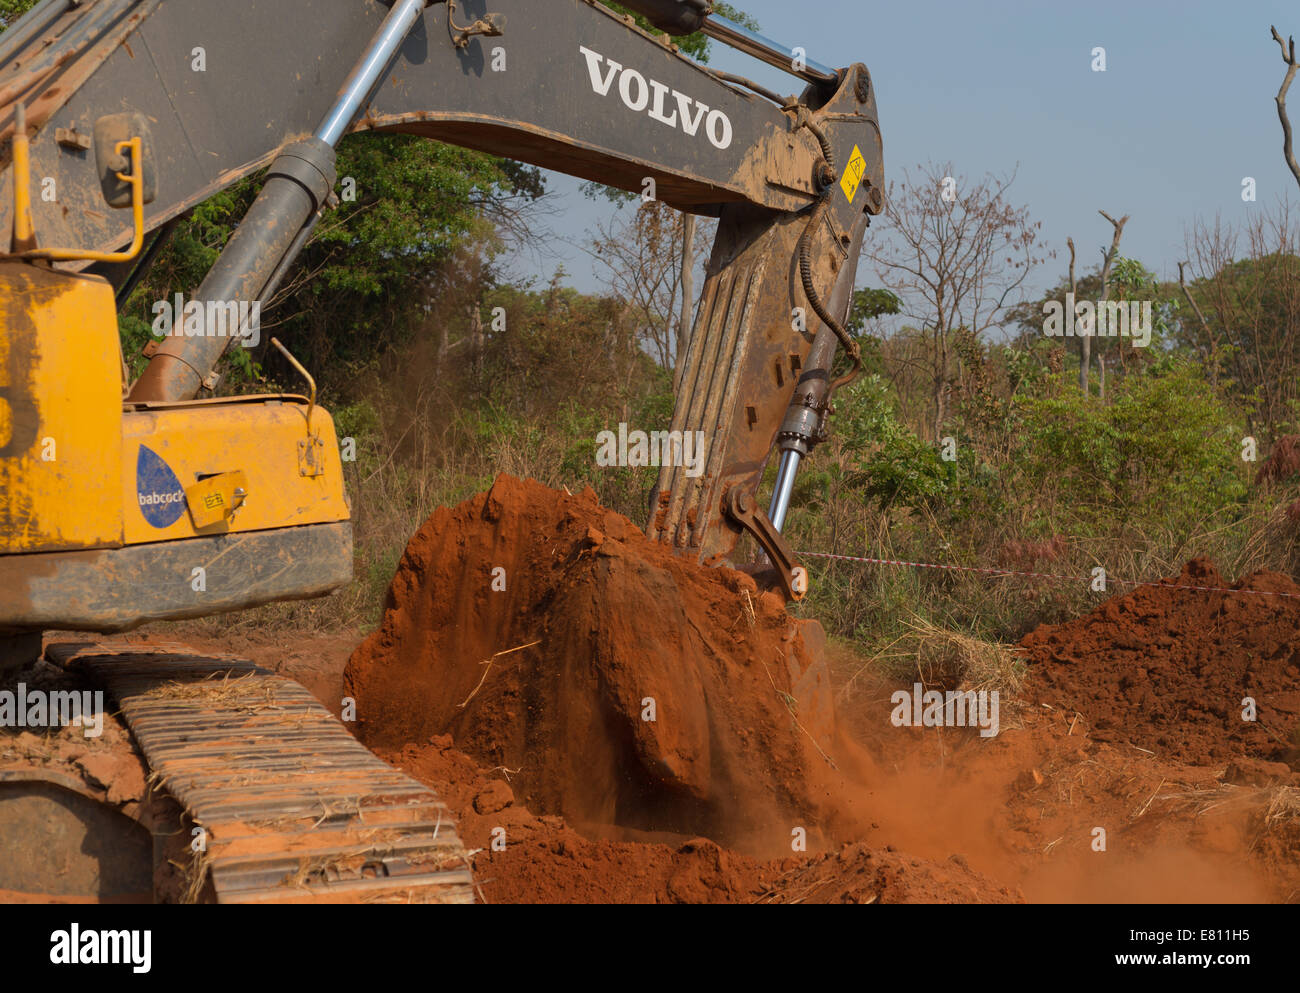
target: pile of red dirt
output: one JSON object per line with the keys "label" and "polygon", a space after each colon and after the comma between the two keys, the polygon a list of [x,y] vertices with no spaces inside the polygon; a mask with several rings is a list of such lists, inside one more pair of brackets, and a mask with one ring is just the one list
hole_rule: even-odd
{"label": "pile of red dirt", "polygon": [[[1231,588],[1207,560],[1191,561],[1178,578],[1115,597],[1081,619],[1038,629],[1021,641],[1031,667],[1027,695],[1048,707],[1018,707],[993,740],[959,729],[896,728],[890,720],[893,682],[862,688],[835,724],[821,628],[792,618],[781,601],[735,570],[704,568],[645,538],[626,518],[600,508],[591,490],[576,496],[502,475],[488,493],[433,515],[412,539],[391,586],[382,626],[350,657],[344,682],[357,707],[356,733],[385,759],[436,788],[456,815],[461,836],[474,852],[475,878],[487,902],[996,902],[1021,900],[1291,900],[1299,877],[1290,868],[1300,850],[1295,742],[1300,716],[1300,586],[1278,573],[1255,573]],[[1096,827],[1106,828],[1109,847],[1096,848]],[[1257,719],[1241,719],[1248,696]],[[790,843],[803,830],[807,852]]]}
{"label": "pile of red dirt", "polygon": [[448,732],[484,767],[508,770],[514,790],[534,811],[563,816],[576,826],[609,825],[688,838],[703,834],[757,853],[788,850],[791,829],[802,825],[812,846],[830,837],[837,780],[826,755],[833,749],[833,714],[820,625],[791,618],[779,596],[758,593],[751,577],[731,569],[703,567],[646,538],[628,519],[600,507],[591,489],[577,496],[501,475],[489,491],[451,509],[439,508],[411,539],[389,591],[382,626],[355,651],[346,668],[346,691],[357,700],[357,737],[373,748],[390,750]]}
{"label": "pile of red dirt", "polygon": [[[1093,739],[1127,742],[1186,763],[1205,765],[1241,757],[1277,762],[1294,762],[1300,711],[1300,587],[1285,575],[1258,571],[1230,587],[1207,559],[1189,561],[1178,578],[1110,599],[1088,615],[1060,625],[1041,625],[1022,640],[1033,672],[1030,688],[1040,702],[1076,711],[1090,724]],[[1255,720],[1243,719],[1246,697],[1255,701]],[[1256,592],[1207,592],[1179,586],[1212,587]]]}
{"label": "pile of red dirt", "polygon": [[1261,464],[1256,476],[1256,484],[1288,480],[1300,473],[1300,435],[1287,435],[1277,440],[1268,458]]}
{"label": "pile of red dirt", "polygon": [[863,844],[846,845],[836,852],[762,860],[731,852],[704,837],[673,844],[590,839],[573,830],[560,816],[537,816],[514,801],[514,791],[499,771],[484,772],[470,757],[454,748],[450,736],[437,736],[424,745],[408,745],[394,751],[380,750],[381,757],[435,788],[457,817],[459,835],[474,855],[474,871],[480,898],[489,903],[1003,903],[1020,901],[1020,895],[973,871],[960,856],[937,862]]}

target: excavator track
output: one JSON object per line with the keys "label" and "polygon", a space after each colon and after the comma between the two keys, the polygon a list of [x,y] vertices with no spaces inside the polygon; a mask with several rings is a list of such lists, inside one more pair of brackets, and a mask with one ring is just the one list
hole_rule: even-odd
{"label": "excavator track", "polygon": [[198,879],[220,903],[373,902],[386,903],[472,903],[474,879],[452,815],[432,789],[387,765],[358,743],[335,718],[301,686],[241,658],[197,654],[182,646],[128,648],[118,645],[63,643],[48,646],[46,659],[101,685],[116,703],[156,781],[186,810],[202,843],[196,865]]}

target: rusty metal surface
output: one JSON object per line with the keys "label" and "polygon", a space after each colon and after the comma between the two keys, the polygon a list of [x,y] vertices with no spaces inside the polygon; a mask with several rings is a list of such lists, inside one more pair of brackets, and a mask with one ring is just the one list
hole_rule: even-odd
{"label": "rusty metal surface", "polygon": [[[278,600],[320,596],[349,582],[352,575],[352,530],[349,521],[95,550],[0,556],[0,630],[62,629],[106,632],[126,630],[151,620],[204,616]],[[198,565],[206,570],[204,590],[194,589],[193,570]]]}
{"label": "rusty metal surface", "polygon": [[[95,0],[90,3],[64,4],[65,9],[48,21],[41,31],[23,43],[0,36],[0,107],[21,101],[29,105],[29,123],[37,125],[78,87],[94,74],[113,50],[153,12],[160,0]],[[0,137],[6,138],[13,132],[11,118],[0,132]]]}
{"label": "rusty metal surface", "polygon": [[207,835],[199,870],[207,873],[219,903],[319,902],[472,903],[472,875],[451,814],[433,790],[387,765],[364,748],[302,687],[242,659],[213,657],[173,650],[65,643],[49,646],[49,659],[102,684],[118,705],[153,774]]}
{"label": "rusty metal surface", "polygon": [[[791,132],[788,116],[766,100],[725,84],[668,45],[587,0],[467,0],[458,7],[463,22],[497,11],[508,18],[503,38],[477,37],[458,50],[448,34],[444,5],[429,6],[354,130],[386,129],[434,137],[637,191],[647,177],[656,179],[664,202],[713,214],[723,202],[748,202],[786,211],[808,203],[815,146]],[[44,243],[108,249],[128,241],[128,221],[102,203],[91,155],[57,143],[60,128],[89,134],[98,116],[127,109],[141,111],[152,121],[159,196],[145,213],[149,230],[268,163],[282,145],[313,130],[388,8],[372,0],[222,0],[136,0],[114,18],[97,14],[120,8],[122,0],[88,0],[68,27],[72,13],[0,65],[0,142],[12,127],[13,101],[21,97],[29,104],[33,176],[55,178],[59,201],[34,203],[35,223]],[[664,117],[677,117],[675,93],[726,115],[734,132],[724,149],[707,140],[707,119],[694,134],[647,116],[654,105],[632,112],[619,96],[619,74],[603,97],[594,89],[583,47],[599,54],[602,77],[613,62],[663,86]],[[0,249],[7,245],[12,199],[7,158],[0,158]],[[101,28],[93,44],[77,48],[71,34]],[[506,61],[505,71],[493,71],[498,49]],[[200,39],[204,70],[193,68]]]}
{"label": "rusty metal surface", "polygon": [[729,518],[753,537],[766,554],[774,572],[776,581],[788,601],[796,602],[804,598],[804,587],[794,576],[797,563],[794,552],[768,518],[759,512],[753,494],[742,487],[732,487],[727,492],[724,504],[724,510]]}

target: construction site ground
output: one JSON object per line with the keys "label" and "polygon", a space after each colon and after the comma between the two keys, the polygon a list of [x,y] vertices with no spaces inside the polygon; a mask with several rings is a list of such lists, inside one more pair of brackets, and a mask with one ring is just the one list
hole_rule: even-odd
{"label": "construction site ground", "polygon": [[[791,705],[820,648],[775,596],[758,594],[747,576],[678,560],[586,494],[572,495],[502,476],[488,494],[434,514],[413,539],[399,567],[380,628],[369,635],[282,630],[208,639],[185,625],[160,625],[107,641],[184,641],[202,652],[237,654],[301,683],[338,717],[347,698],[358,704],[350,729],[381,758],[435,789],[454,814],[473,861],[478,899],[488,903],[1300,902],[1300,792],[1296,740],[1300,711],[1300,597],[1188,591],[1176,586],[1230,586],[1207,561],[1193,561],[1169,584],[1114,596],[1085,617],[1032,632],[1016,647],[1028,664],[1024,685],[1001,703],[999,734],[983,738],[975,728],[898,727],[891,717],[896,684],[847,645],[833,642],[823,651],[836,713],[832,727]],[[99,767],[94,774],[118,799],[141,785],[142,772]],[[1300,595],[1286,576],[1262,574],[1240,580],[1242,588]],[[1241,719],[1244,697],[1255,705],[1254,721]]]}

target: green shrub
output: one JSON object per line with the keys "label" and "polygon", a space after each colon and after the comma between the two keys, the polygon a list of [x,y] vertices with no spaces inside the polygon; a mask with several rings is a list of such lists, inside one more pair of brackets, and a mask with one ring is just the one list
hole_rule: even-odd
{"label": "green shrub", "polygon": [[1090,534],[1107,531],[1112,521],[1189,531],[1196,523],[1243,504],[1249,490],[1239,453],[1245,426],[1226,400],[1208,384],[1198,366],[1180,361],[1163,374],[1126,376],[1115,381],[1109,401],[1105,404],[1066,387],[1045,396],[1022,398],[1013,406],[1018,442],[1011,458],[1023,493],[1047,498],[1060,512],[1059,522]]}

